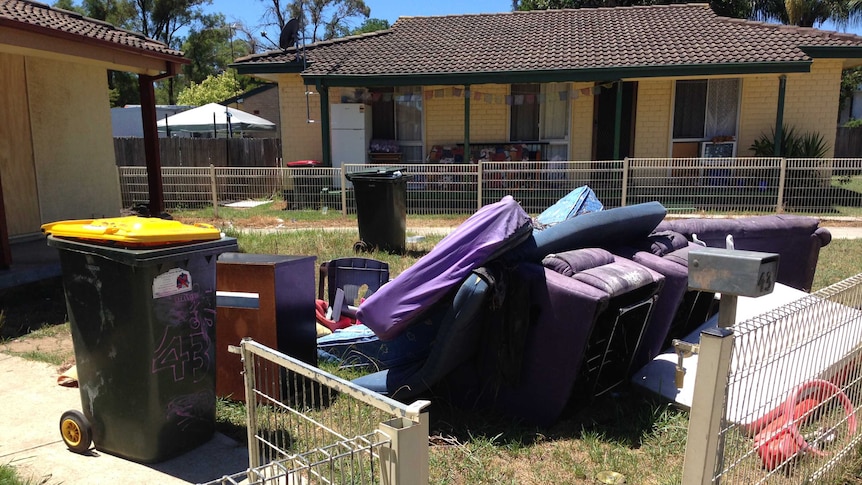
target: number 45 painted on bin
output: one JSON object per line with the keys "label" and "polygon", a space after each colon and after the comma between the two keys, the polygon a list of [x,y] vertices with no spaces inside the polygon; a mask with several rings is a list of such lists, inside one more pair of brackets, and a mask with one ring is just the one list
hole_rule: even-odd
{"label": "number 45 painted on bin", "polygon": [[210,309],[201,310],[201,302],[199,296],[196,292],[173,296],[174,300],[178,306],[184,306],[188,311],[180,311],[171,312],[173,316],[182,316],[179,319],[166,325],[160,343],[153,353],[152,370],[153,374],[164,371],[171,370],[175,382],[181,381],[186,378],[187,369],[190,364],[194,381],[197,382],[206,376],[211,366],[210,358],[212,343],[210,338],[213,321],[214,310]]}

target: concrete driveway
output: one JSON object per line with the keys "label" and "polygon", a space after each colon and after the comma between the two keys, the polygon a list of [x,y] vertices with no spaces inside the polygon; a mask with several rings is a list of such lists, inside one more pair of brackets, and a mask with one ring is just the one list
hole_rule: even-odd
{"label": "concrete driveway", "polygon": [[185,454],[161,463],[143,465],[93,450],[87,455],[80,455],[69,451],[61,439],[59,432],[59,418],[68,409],[81,409],[79,389],[58,386],[56,367],[47,364],[30,361],[0,353],[0,394],[2,401],[0,408],[0,423],[4,424],[0,436],[0,463],[13,465],[21,476],[37,484],[148,484],[201,483],[243,471],[248,467],[247,446],[218,433],[207,443]]}

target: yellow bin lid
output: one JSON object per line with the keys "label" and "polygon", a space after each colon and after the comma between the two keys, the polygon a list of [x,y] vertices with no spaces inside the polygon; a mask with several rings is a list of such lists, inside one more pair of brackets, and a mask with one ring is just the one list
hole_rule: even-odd
{"label": "yellow bin lid", "polygon": [[135,216],[126,217],[108,218],[89,220],[68,220],[44,224],[40,227],[44,234],[62,238],[70,238],[126,247],[145,247],[198,242],[221,239],[220,230],[210,224],[198,223],[193,225],[185,224],[179,221]]}

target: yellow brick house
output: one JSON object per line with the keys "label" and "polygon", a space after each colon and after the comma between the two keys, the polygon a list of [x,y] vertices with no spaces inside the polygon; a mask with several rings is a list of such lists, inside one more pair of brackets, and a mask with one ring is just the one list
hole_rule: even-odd
{"label": "yellow brick house", "polygon": [[862,36],[719,17],[705,4],[672,5],[539,11],[427,17],[402,17],[388,30],[277,50],[235,60],[238,71],[279,83],[284,160],[316,159],[333,164],[369,162],[368,154],[360,152],[351,160],[332,160],[331,106],[344,103],[362,104],[371,111],[371,138],[396,140],[405,164],[434,160],[437,147],[460,147],[464,152],[461,162],[477,156],[476,147],[520,145],[534,148],[532,155],[544,160],[607,160],[625,157],[696,157],[713,150],[720,155],[749,156],[748,148],[757,137],[783,124],[821,133],[830,147],[834,144],[841,69],[862,64]]}

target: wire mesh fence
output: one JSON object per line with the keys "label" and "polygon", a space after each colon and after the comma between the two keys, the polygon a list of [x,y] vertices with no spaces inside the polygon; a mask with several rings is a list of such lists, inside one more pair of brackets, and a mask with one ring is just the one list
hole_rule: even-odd
{"label": "wire mesh fence", "polygon": [[344,483],[369,484],[427,483],[428,453],[428,430],[427,415],[422,412],[428,401],[420,401],[406,405],[367,390],[246,338],[240,345],[245,374],[249,456],[250,467],[247,471],[210,482],[214,484],[246,483],[251,484],[340,484]]}
{"label": "wire mesh fence", "polygon": [[670,211],[680,213],[717,212],[777,212],[780,204],[779,198],[781,181],[781,159],[763,158],[687,158],[683,159],[631,159],[629,166],[628,188],[626,200],[628,204],[657,200],[662,202]]}
{"label": "wire mesh fence", "polygon": [[[617,161],[550,161],[483,162],[476,164],[408,164],[400,166],[407,177],[406,205],[408,214],[467,214],[506,195],[513,195],[530,214],[537,214],[580,185],[589,185],[606,207],[616,207],[650,201],[659,201],[672,213],[740,213],[751,214],[788,212],[817,215],[862,216],[862,159],[707,158],[663,159],[628,159]],[[286,209],[305,210],[326,208],[348,214],[356,213],[355,193],[347,174],[385,165],[345,165],[341,168],[303,167],[225,167],[191,168],[164,167],[161,172],[166,210],[201,207],[250,199],[280,201]],[[123,206],[128,207],[148,201],[147,170],[143,167],[118,167]]]}
{"label": "wire mesh fence", "polygon": [[732,349],[725,396],[717,396],[718,401],[725,403],[718,458],[713,482],[754,484],[841,483],[848,457],[853,456],[862,436],[859,432],[857,418],[862,402],[862,273],[779,308],[752,318],[734,327]]}

